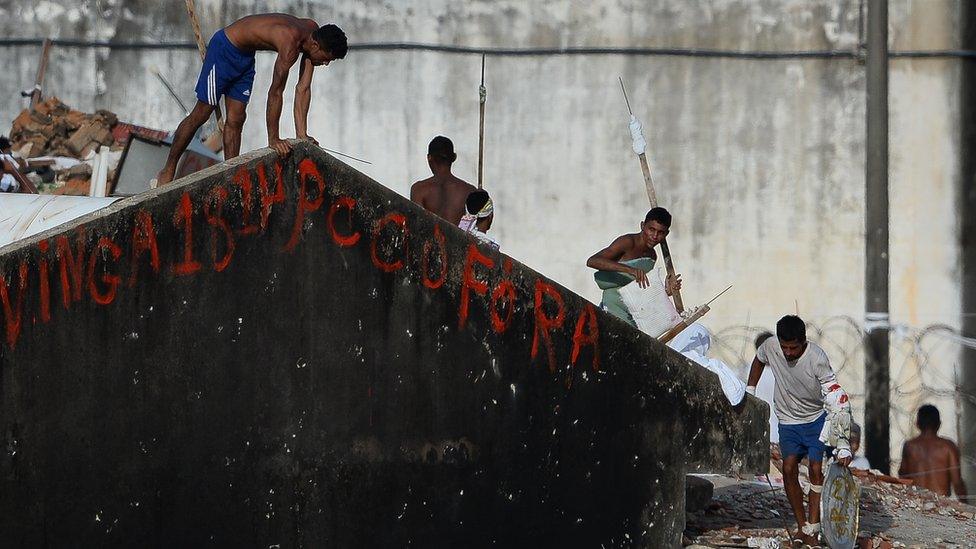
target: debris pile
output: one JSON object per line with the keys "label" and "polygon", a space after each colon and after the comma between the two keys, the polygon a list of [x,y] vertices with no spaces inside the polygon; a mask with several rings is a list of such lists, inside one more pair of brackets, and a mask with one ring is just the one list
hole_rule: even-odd
{"label": "debris pile", "polygon": [[67,157],[82,160],[86,159],[98,150],[100,146],[116,146],[111,129],[118,123],[118,117],[110,111],[100,110],[93,114],[88,114],[70,108],[55,96],[37,104],[33,110],[25,108],[14,121],[9,137],[16,151],[26,158],[49,156]]}
{"label": "debris pile", "polygon": [[908,510],[925,514],[934,514],[955,518],[961,521],[976,521],[976,507],[961,502],[955,499],[942,496],[923,488],[903,483],[892,483],[883,481],[876,475],[868,473],[860,478],[863,493],[872,494],[871,500],[880,504],[891,510]]}
{"label": "debris pile", "polygon": [[[862,487],[858,547],[871,549],[918,548],[976,548],[976,507],[906,484],[888,482],[887,477],[869,474],[858,475]],[[718,481],[711,479],[716,485],[713,501],[703,510],[687,514],[686,545],[692,547],[730,547],[791,548],[787,530],[794,530],[796,525],[782,487],[771,487],[767,484],[721,477]]]}
{"label": "debris pile", "polygon": [[33,109],[24,109],[13,122],[9,137],[15,154],[31,160],[32,167],[27,175],[42,193],[80,195],[88,195],[97,156],[102,153],[106,156],[107,180],[112,181],[121,155],[130,134],[136,133],[152,139],[160,140],[166,137],[166,133],[120,122],[116,114],[107,110],[99,110],[94,113],[85,113],[71,108],[54,96],[38,103]]}

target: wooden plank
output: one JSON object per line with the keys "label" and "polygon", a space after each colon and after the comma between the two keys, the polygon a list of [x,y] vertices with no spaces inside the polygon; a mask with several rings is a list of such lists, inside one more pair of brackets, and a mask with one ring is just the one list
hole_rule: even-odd
{"label": "wooden plank", "polygon": [[[646,190],[651,208],[658,206],[654,187],[645,153],[641,151],[638,155],[644,179]],[[675,270],[668,245],[665,238],[660,244],[663,257],[667,273],[670,277],[675,277]],[[672,296],[676,310],[680,313],[684,312],[683,302],[679,290],[675,289]],[[632,116],[633,114],[622,78],[618,77],[628,110]]]}
{"label": "wooden plank", "polygon": [[[202,62],[206,56],[206,47],[196,13],[194,0],[185,0],[185,4]],[[215,105],[215,114],[217,122],[217,131],[222,135],[224,127],[220,105]]]}
{"label": "wooden plank", "polygon": [[37,73],[36,75],[34,88],[31,93],[30,108],[33,110],[37,104],[42,100],[42,88],[51,47],[52,43],[50,39],[45,39],[42,46],[42,50]]}

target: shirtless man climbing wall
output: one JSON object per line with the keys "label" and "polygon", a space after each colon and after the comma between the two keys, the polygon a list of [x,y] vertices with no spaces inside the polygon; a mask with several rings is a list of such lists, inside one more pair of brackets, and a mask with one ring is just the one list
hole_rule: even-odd
{"label": "shirtless man climbing wall", "polygon": [[941,421],[938,409],[934,406],[927,404],[918,408],[917,425],[921,432],[919,436],[905,442],[902,452],[902,460],[899,470],[899,476],[913,480],[915,485],[926,488],[941,495],[948,496],[951,488],[959,499],[964,500],[967,495],[966,487],[961,477],[960,466],[960,452],[958,446],[951,440],[938,436]]}
{"label": "shirtless man climbing wall", "polygon": [[465,212],[466,201],[470,193],[477,190],[474,186],[451,174],[451,166],[457,157],[452,141],[448,138],[443,136],[437,136],[429,143],[427,161],[434,176],[415,183],[411,186],[410,199],[427,210],[439,216],[454,225],[458,224]]}
{"label": "shirtless man climbing wall", "polygon": [[307,119],[311,96],[311,83],[314,67],[328,65],[331,61],[344,58],[347,51],[346,35],[336,26],[331,24],[320,27],[312,19],[301,19],[285,14],[259,14],[245,17],[216,32],[211,39],[196,87],[198,102],[177,128],[166,164],[157,177],[157,185],[166,184],[173,179],[180,158],[199,127],[205,123],[215,109],[221,96],[225,97],[226,115],[224,122],[223,144],[225,160],[239,155],[241,135],[255,72],[255,51],[274,51],[278,53],[268,95],[266,113],[268,144],[282,156],[290,151],[290,145],[280,138],[279,127],[284,88],[292,66],[301,59],[294,101],[295,128],[298,138],[314,140],[307,134]]}

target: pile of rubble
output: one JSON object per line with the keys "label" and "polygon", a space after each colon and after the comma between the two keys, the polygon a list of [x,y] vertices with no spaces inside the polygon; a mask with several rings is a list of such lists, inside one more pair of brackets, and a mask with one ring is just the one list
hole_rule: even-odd
{"label": "pile of rubble", "polygon": [[[918,487],[890,481],[890,477],[862,473],[858,479],[862,486],[858,547],[868,549],[921,548],[976,548],[976,508]],[[686,545],[690,547],[756,547],[766,549],[791,548],[787,529],[795,529],[795,522],[782,487],[772,486],[764,482],[746,481],[720,477],[711,479],[716,486],[713,499],[706,508],[687,514]]]}
{"label": "pile of rubble", "polygon": [[879,476],[868,473],[859,475],[862,486],[862,491],[871,495],[871,500],[868,504],[879,504],[890,510],[908,510],[925,514],[934,514],[955,518],[961,521],[976,521],[976,507],[961,502],[955,499],[942,496],[923,488],[903,483],[893,483],[885,481]]}
{"label": "pile of rubble", "polygon": [[113,180],[116,168],[130,134],[135,133],[154,139],[160,140],[166,137],[166,133],[139,127],[120,122],[116,114],[106,110],[99,110],[94,113],[85,113],[71,108],[55,97],[51,97],[28,109],[23,110],[13,123],[9,135],[15,155],[28,159],[33,169],[27,175],[42,193],[85,195],[89,194],[92,175],[96,167],[98,155],[103,155],[107,171],[103,176],[109,181]]}
{"label": "pile of rubble", "polygon": [[113,127],[118,123],[118,117],[110,111],[100,110],[93,114],[88,114],[70,108],[55,96],[37,104],[33,110],[25,108],[14,121],[9,137],[16,151],[25,158],[48,156],[70,157],[83,160],[99,150],[99,146],[121,147],[115,143],[112,132]]}

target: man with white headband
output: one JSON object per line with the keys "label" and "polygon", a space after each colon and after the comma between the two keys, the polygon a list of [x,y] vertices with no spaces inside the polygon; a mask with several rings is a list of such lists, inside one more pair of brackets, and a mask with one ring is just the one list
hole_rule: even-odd
{"label": "man with white headband", "polygon": [[501,247],[498,242],[486,234],[493,221],[493,203],[487,191],[481,190],[470,192],[466,200],[465,207],[466,211],[458,224],[461,229],[471,234],[481,242],[497,250]]}
{"label": "man with white headband", "polygon": [[[824,480],[823,459],[828,447],[832,447],[838,463],[846,467],[852,460],[850,445],[851,406],[848,396],[839,385],[825,352],[819,345],[806,340],[805,322],[797,316],[787,315],[777,321],[776,338],[770,337],[759,346],[749,374],[747,392],[755,395],[755,388],[765,367],[769,365],[775,377],[774,406],[779,423],[780,448],[783,459],[784,486],[799,529],[798,536],[802,542],[812,546],[817,545],[820,528],[820,503]],[[802,492],[799,482],[799,464],[804,457],[808,457],[810,485],[808,513],[804,513]]]}

